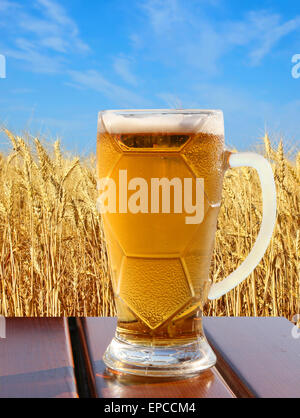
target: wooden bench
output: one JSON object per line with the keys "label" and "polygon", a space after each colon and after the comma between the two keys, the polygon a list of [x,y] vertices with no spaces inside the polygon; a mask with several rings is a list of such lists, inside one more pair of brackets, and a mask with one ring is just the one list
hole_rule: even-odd
{"label": "wooden bench", "polygon": [[276,318],[204,318],[206,334],[217,355],[218,361],[215,367],[192,378],[177,380],[123,376],[114,375],[107,370],[102,360],[103,353],[115,333],[116,318],[87,318],[83,319],[43,318],[36,319],[14,318],[6,319],[6,338],[0,340],[0,397],[74,397],[127,398],[229,398],[252,397],[300,397],[300,340],[292,336],[293,324],[284,319]]}

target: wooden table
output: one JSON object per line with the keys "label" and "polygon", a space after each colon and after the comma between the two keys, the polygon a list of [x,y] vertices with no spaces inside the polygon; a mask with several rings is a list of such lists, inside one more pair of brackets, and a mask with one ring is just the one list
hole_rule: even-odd
{"label": "wooden table", "polygon": [[6,339],[0,339],[0,397],[74,397],[129,398],[222,398],[257,397],[300,397],[300,338],[293,338],[293,324],[284,319],[276,318],[204,318],[204,325],[208,339],[218,357],[217,366],[193,378],[180,380],[115,376],[106,369],[102,359],[103,354],[114,334],[116,323],[115,318],[95,318],[77,319],[51,318],[28,319],[24,318],[6,319]]}

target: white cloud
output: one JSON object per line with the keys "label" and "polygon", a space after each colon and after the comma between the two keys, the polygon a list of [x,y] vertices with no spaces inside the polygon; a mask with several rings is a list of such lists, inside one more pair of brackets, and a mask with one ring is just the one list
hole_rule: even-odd
{"label": "white cloud", "polygon": [[[248,12],[239,20],[218,20],[207,13],[207,7],[217,6],[219,2],[208,2],[191,0],[187,2],[182,0],[145,0],[142,4],[142,8],[145,18],[145,25],[137,36],[140,42],[147,46],[147,52],[152,58],[171,65],[181,63],[196,68],[207,74],[213,74],[217,72],[222,57],[239,47],[244,57],[244,61],[252,65],[259,65],[262,61],[278,44],[283,38],[300,29],[300,15],[288,20],[284,20],[281,15],[262,10]],[[130,39],[135,39],[132,34]]]}
{"label": "white cloud", "polygon": [[223,29],[224,41],[229,47],[242,46],[246,48],[245,53],[250,59],[250,65],[259,65],[265,56],[271,52],[274,47],[278,44],[280,40],[291,33],[300,29],[300,16],[297,16],[293,19],[288,20],[284,22],[280,14],[270,13],[264,10],[257,11],[252,11],[246,14],[244,20],[237,21],[225,22]]}
{"label": "white cloud", "polygon": [[64,39],[61,39],[63,38],[52,36],[54,37],[48,37],[41,39],[40,44],[45,47],[61,53],[63,53],[67,51],[67,44]]}
{"label": "white cloud", "polygon": [[149,17],[150,22],[152,26],[156,33],[161,34],[161,33],[165,34],[170,31],[173,31],[174,25],[178,24],[184,21],[186,17],[186,9],[181,7],[181,2],[178,2],[178,0],[147,0],[142,3],[142,8],[144,8]]}
{"label": "white cloud", "polygon": [[283,37],[284,37],[300,28],[300,16],[298,16],[293,19],[283,22],[280,15],[276,14],[266,15],[268,14],[264,13],[250,13],[251,21],[253,24],[253,32],[255,32],[254,39],[256,38],[257,44],[255,48],[254,47],[250,53],[251,61],[253,65],[258,65],[261,61]]}
{"label": "white cloud", "polygon": [[130,107],[148,106],[149,102],[142,97],[140,95],[120,86],[113,83],[107,80],[99,71],[93,70],[89,70],[84,72],[76,71],[69,71],[69,74],[72,80],[77,84],[84,87],[100,93],[111,100],[119,106]]}
{"label": "white cloud", "polygon": [[11,1],[5,0],[0,0],[0,11],[3,12],[8,11],[6,10],[12,9],[17,7],[19,6],[15,3]]}
{"label": "white cloud", "polygon": [[6,37],[0,41],[6,44],[2,48],[7,55],[22,61],[26,64],[31,63],[31,71],[36,72],[51,73],[59,71],[66,56],[77,53],[85,53],[89,51],[89,47],[80,37],[78,28],[74,20],[68,16],[66,10],[54,0],[35,0],[31,8],[18,4],[4,0],[0,0],[0,9],[2,13],[0,17],[0,25],[5,26]]}
{"label": "white cloud", "polygon": [[142,48],[144,45],[142,38],[136,33],[132,33],[129,37],[130,42],[132,47],[137,50]]}
{"label": "white cloud", "polygon": [[[3,41],[6,45],[1,49],[6,56],[19,60],[28,71],[46,74],[65,74],[66,78],[64,83],[74,88],[88,88],[102,94],[113,101],[118,105],[129,106],[144,106],[148,104],[140,95],[108,80],[98,71],[71,71],[71,63],[72,54],[85,53],[91,49],[80,37],[79,30],[77,24],[68,14],[65,8],[54,0],[35,0],[31,7],[20,5],[13,7],[13,3],[6,0],[0,0],[0,10],[4,10],[0,17],[0,23],[6,24],[6,36]],[[132,60],[127,57],[120,55],[114,59],[113,68],[123,81],[130,85],[137,86],[137,79],[131,69]]]}
{"label": "white cloud", "polygon": [[33,72],[39,73],[50,74],[61,72],[63,69],[63,63],[64,61],[62,57],[56,57],[54,58],[48,55],[41,52],[36,48],[35,44],[22,38],[18,38],[15,42],[16,48],[8,48],[4,49],[4,54],[8,57],[14,58],[23,62],[26,68]]}
{"label": "white cloud", "polygon": [[115,71],[125,82],[134,86],[136,86],[138,83],[137,77],[134,74],[131,68],[132,60],[129,58],[123,56],[119,56],[114,58],[114,61],[113,66]]}
{"label": "white cloud", "polygon": [[65,9],[59,4],[52,0],[37,0],[37,4],[41,6],[45,14],[52,20],[56,22],[65,26],[68,26],[73,27],[73,31],[77,33],[77,26],[69,16],[67,16]]}
{"label": "white cloud", "polygon": [[[79,35],[79,31],[75,21],[68,16],[64,8],[59,4],[52,0],[37,0],[37,4],[40,5],[42,11],[45,15],[48,21],[54,23],[56,32],[51,31],[52,36],[57,39],[57,34],[61,33],[60,32],[60,28],[63,28],[63,32],[62,35],[67,35],[67,39],[70,39],[69,46],[74,47],[78,50],[84,52],[90,50],[89,46],[80,39]],[[70,45],[72,41],[73,45]]]}

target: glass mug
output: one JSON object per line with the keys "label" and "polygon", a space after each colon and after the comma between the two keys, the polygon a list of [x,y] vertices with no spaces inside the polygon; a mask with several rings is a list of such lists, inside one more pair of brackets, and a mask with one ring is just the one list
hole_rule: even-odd
{"label": "glass mug", "polygon": [[[132,374],[150,376],[171,376],[192,375],[213,366],[216,358],[205,337],[202,326],[202,309],[207,300],[219,298],[243,281],[259,263],[266,250],[272,235],[276,216],[276,192],[271,166],[262,156],[252,153],[232,153],[225,150],[223,112],[210,110],[121,110],[100,112],[98,124],[97,155],[97,168],[99,196],[97,206],[101,214],[117,310],[118,322],[116,334],[104,356],[104,362],[112,370]],[[259,174],[263,197],[263,217],[260,232],[251,252],[243,263],[228,277],[216,284],[211,284],[209,273],[221,200],[224,173],[228,168],[246,166],[255,168]]]}

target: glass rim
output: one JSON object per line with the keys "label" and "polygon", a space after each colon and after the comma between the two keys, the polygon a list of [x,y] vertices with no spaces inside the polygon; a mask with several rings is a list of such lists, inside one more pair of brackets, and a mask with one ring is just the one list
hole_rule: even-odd
{"label": "glass rim", "polygon": [[223,111],[218,109],[113,109],[111,110],[103,110],[99,111],[99,116],[104,114],[108,114],[110,113],[127,115],[142,114],[159,114],[163,115],[172,114],[185,114],[214,115],[223,115]]}
{"label": "glass rim", "polygon": [[201,132],[217,135],[224,135],[224,116],[222,110],[190,109],[121,109],[117,110],[104,110],[99,112],[98,117],[98,132],[108,132],[111,134],[129,133],[148,132],[185,132],[196,133],[201,127]]}

